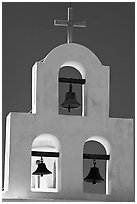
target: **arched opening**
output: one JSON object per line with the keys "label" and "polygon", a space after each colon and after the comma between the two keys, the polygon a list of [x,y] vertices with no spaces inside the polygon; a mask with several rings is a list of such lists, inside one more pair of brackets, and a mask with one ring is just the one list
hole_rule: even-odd
{"label": "arched opening", "polygon": [[40,192],[57,192],[60,190],[61,184],[61,170],[60,151],[60,144],[58,140],[55,136],[48,134],[41,134],[35,138],[32,144],[31,153],[31,191]]}
{"label": "arched opening", "polygon": [[[58,94],[59,104],[59,114],[66,115],[84,115],[84,90],[82,85],[83,81],[83,77],[81,73],[77,68],[78,67],[71,66],[68,64],[63,64],[59,71],[59,90]],[[73,95],[72,93],[73,91]],[[64,83],[61,83],[62,82]]]}
{"label": "arched opening", "polygon": [[[108,151],[100,141],[93,137],[94,138],[89,139],[85,142],[83,150],[83,154],[86,155],[85,158],[84,160],[83,158],[83,191],[88,193],[97,194],[108,194],[108,160],[99,158],[97,156],[101,155],[100,158],[103,154],[103,157],[107,157]],[[94,156],[97,159],[93,159]]]}

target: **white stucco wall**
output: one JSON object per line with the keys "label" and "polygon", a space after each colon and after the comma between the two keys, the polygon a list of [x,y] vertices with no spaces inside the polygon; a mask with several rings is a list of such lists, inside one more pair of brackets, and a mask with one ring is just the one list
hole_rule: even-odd
{"label": "white stucco wall", "polygon": [[[36,114],[15,113],[11,113],[10,124],[10,146],[9,169],[9,186],[8,191],[2,196],[5,198],[33,199],[52,199],[61,200],[61,199],[70,200],[110,201],[134,201],[134,148],[133,125],[133,120],[129,119],[117,119],[109,118],[109,66],[103,66],[97,57],[88,49],[83,46],[72,43],[59,46],[49,53],[43,62],[37,62],[37,68],[36,87],[32,90],[36,97],[34,97],[36,101],[33,105],[34,111],[36,107]],[[31,168],[31,160],[30,153],[33,140],[40,134],[51,134],[57,137],[60,142],[62,151],[61,154],[61,191],[56,193],[49,193],[31,192],[30,188],[31,182],[31,178],[30,174]],[[108,187],[109,195],[104,195],[88,194],[83,192],[83,148],[85,141],[94,136],[102,137],[107,141],[111,149],[108,173]],[[86,84],[85,85],[85,116],[76,116],[58,115],[58,72],[60,67],[65,63],[71,61],[75,61],[81,63],[85,71]]]}

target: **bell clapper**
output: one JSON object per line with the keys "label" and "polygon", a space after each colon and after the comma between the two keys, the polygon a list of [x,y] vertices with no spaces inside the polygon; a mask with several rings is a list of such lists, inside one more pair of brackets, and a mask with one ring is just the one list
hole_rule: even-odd
{"label": "bell clapper", "polygon": [[[94,168],[96,165],[96,159],[94,159],[93,162]],[[94,178],[92,183],[95,184],[96,184],[96,182],[95,178]]]}
{"label": "bell clapper", "polygon": [[69,91],[70,92],[72,92],[72,84],[70,82]]}
{"label": "bell clapper", "polygon": [[38,188],[40,188],[40,176],[39,174],[37,178],[38,180]]}
{"label": "bell clapper", "polygon": [[41,163],[43,163],[43,159],[41,155]]}
{"label": "bell clapper", "polygon": [[[41,159],[40,162],[43,163],[43,159],[41,155]],[[41,177],[43,177],[43,174],[41,172]]]}
{"label": "bell clapper", "polygon": [[68,105],[68,110],[70,113],[70,105]]}
{"label": "bell clapper", "polygon": [[[72,84],[70,82],[69,91],[70,92],[72,92]],[[68,110],[70,113],[71,107],[70,109],[70,105],[68,105]]]}
{"label": "bell clapper", "polygon": [[96,159],[94,159],[93,162],[94,168],[96,165]]}

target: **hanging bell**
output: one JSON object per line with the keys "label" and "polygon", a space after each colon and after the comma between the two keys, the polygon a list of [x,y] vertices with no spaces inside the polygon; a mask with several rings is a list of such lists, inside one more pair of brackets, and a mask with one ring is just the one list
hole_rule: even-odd
{"label": "hanging bell", "polygon": [[99,183],[104,181],[104,180],[101,176],[99,170],[99,168],[95,167],[96,163],[94,159],[94,167],[91,168],[88,175],[84,178],[84,181],[88,182],[92,182],[94,184]]}
{"label": "hanging bell", "polygon": [[68,109],[69,113],[71,109],[79,108],[81,106],[79,102],[76,100],[76,96],[75,92],[72,92],[72,84],[70,83],[69,89],[69,93],[68,91],[65,96],[65,100],[61,105],[62,107]]}
{"label": "hanging bell", "polygon": [[45,164],[44,162],[43,164],[43,159],[41,156],[41,159],[38,165],[38,168],[36,169],[37,170],[32,173],[34,175],[41,175],[42,176],[46,174],[52,174],[52,172],[48,170]]}

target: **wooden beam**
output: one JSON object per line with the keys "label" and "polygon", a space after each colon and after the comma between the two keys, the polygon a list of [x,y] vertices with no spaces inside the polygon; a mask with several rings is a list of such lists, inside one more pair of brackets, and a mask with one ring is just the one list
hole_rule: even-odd
{"label": "wooden beam", "polygon": [[31,151],[31,156],[36,156],[49,157],[59,157],[59,152],[45,152],[35,151]]}
{"label": "wooden beam", "polygon": [[70,83],[81,84],[85,84],[86,80],[84,79],[78,79],[68,78],[64,78],[60,77],[59,80],[59,82]]}
{"label": "wooden beam", "polygon": [[109,160],[110,159],[110,155],[106,155],[96,154],[83,154],[83,159],[91,159],[104,160]]}

